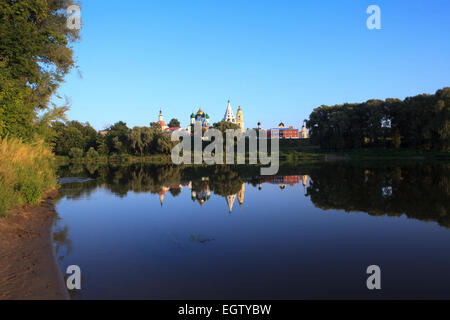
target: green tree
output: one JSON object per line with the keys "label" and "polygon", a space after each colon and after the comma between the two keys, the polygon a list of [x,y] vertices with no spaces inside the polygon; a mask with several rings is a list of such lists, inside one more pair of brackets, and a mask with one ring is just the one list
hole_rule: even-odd
{"label": "green tree", "polygon": [[229,122],[225,121],[220,121],[222,122],[215,123],[213,124],[213,128],[218,130],[224,133],[229,129],[238,130],[240,130],[240,126],[234,123]]}
{"label": "green tree", "polygon": [[449,150],[450,122],[450,88],[445,88],[432,95],[425,94],[407,98],[402,101],[397,99],[377,100],[372,100],[359,104],[348,104],[332,106],[322,106],[313,110],[307,123],[307,127],[310,131],[312,142],[328,149],[351,149],[365,147],[389,147],[428,150]]}
{"label": "green tree", "polygon": [[179,120],[174,118],[175,119],[171,119],[168,125],[171,128],[176,128],[181,127],[180,121]]}
{"label": "green tree", "polygon": [[83,135],[77,128],[73,127],[69,127],[63,124],[59,123],[53,127],[55,128],[56,136],[54,150],[55,153],[61,155],[68,155],[72,148],[76,148],[80,149],[84,151],[85,144]]}
{"label": "green tree", "polygon": [[69,156],[72,158],[73,158],[77,159],[82,158],[84,153],[82,149],[74,147],[75,148],[71,148],[69,152]]}
{"label": "green tree", "polygon": [[119,121],[112,126],[108,132],[106,136],[106,142],[108,146],[109,150],[114,151],[114,150],[120,153],[125,153],[128,151],[130,143],[129,142],[129,135],[131,130],[128,128],[125,122]]}
{"label": "green tree", "polygon": [[104,155],[108,155],[109,153],[109,149],[107,144],[106,143],[106,139],[105,137],[101,135],[97,135],[96,140],[96,147],[99,154]]}
{"label": "green tree", "polygon": [[143,154],[145,149],[149,149],[150,146],[156,133],[155,130],[147,127],[135,127],[131,130],[129,139],[131,144],[131,147],[136,150],[140,150],[139,151],[142,157]]}
{"label": "green tree", "polygon": [[47,109],[50,98],[56,91],[65,76],[74,67],[73,52],[70,44],[79,39],[78,30],[67,29],[65,9],[72,4],[72,0],[29,0],[13,1],[0,1],[0,125],[1,123],[0,134],[20,137],[27,140],[31,139],[36,130],[35,122],[38,112]]}
{"label": "green tree", "polygon": [[99,153],[92,147],[86,152],[86,157],[90,159],[94,159],[99,157]]}

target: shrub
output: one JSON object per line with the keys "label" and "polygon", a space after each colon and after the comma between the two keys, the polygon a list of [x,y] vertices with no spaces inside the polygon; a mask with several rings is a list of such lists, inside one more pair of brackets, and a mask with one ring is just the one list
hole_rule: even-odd
{"label": "shrub", "polygon": [[91,147],[86,154],[86,157],[92,159],[97,158],[99,157],[99,153],[92,147]]}
{"label": "shrub", "polygon": [[42,140],[27,144],[18,139],[0,139],[0,216],[4,215],[6,211],[14,207],[26,204],[32,205],[39,204],[44,192],[57,184],[54,165],[54,157],[49,147]]}
{"label": "shrub", "polygon": [[83,153],[84,153],[82,149],[76,147],[72,147],[74,148],[71,148],[69,152],[69,156],[72,158],[78,159],[83,157]]}

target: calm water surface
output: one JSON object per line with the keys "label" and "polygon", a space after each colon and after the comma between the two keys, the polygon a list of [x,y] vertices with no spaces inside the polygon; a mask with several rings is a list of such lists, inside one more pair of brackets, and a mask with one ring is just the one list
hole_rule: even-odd
{"label": "calm water surface", "polygon": [[[342,163],[332,163],[297,167],[282,167],[277,177],[259,177],[256,168],[240,167],[177,168],[134,165],[128,167],[84,166],[76,165],[59,169],[63,184],[57,210],[60,218],[54,228],[54,244],[62,272],[70,265],[79,265],[82,271],[82,290],[71,294],[74,299],[266,299],[363,298],[450,298],[450,165],[444,164],[374,165]],[[380,265],[382,272],[382,290],[374,293],[366,288],[367,266]]]}

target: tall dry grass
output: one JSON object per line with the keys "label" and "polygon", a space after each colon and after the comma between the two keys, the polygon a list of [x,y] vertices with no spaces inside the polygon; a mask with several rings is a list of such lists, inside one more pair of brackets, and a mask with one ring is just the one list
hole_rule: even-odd
{"label": "tall dry grass", "polygon": [[25,204],[34,205],[39,204],[44,192],[57,184],[54,163],[54,156],[48,146],[41,140],[25,144],[20,139],[12,138],[0,139],[0,216],[5,215],[8,209]]}

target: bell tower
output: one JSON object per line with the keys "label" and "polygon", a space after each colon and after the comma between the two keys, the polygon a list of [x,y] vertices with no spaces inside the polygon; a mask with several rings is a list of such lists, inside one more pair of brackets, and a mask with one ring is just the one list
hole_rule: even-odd
{"label": "bell tower", "polygon": [[238,110],[236,116],[236,125],[237,123],[240,127],[242,132],[246,131],[245,130],[244,128],[244,124],[243,113],[241,108],[239,105]]}

